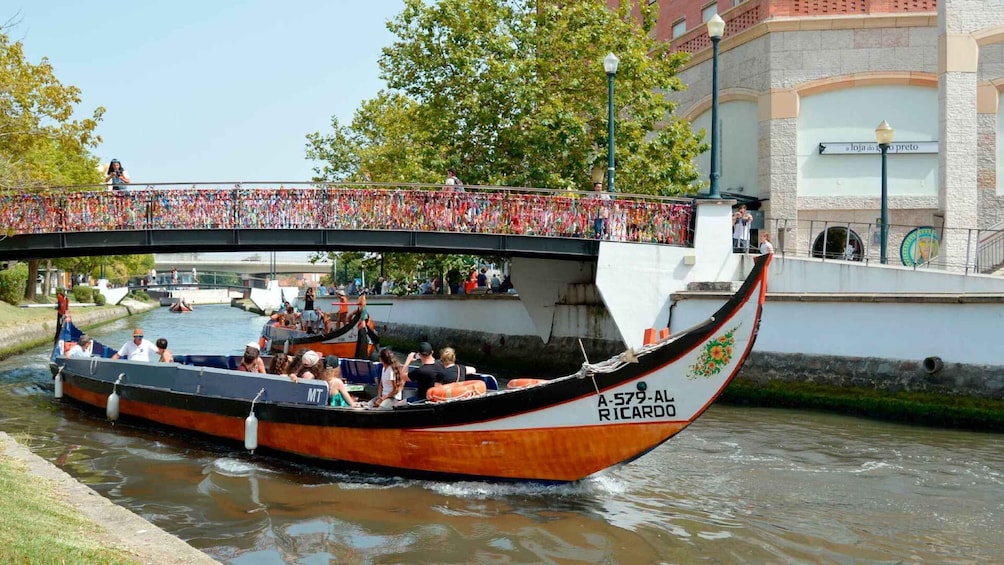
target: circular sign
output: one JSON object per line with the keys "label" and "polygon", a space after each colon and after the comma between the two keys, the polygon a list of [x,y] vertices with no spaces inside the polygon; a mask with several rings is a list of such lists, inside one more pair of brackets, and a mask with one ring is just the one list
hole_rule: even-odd
{"label": "circular sign", "polygon": [[900,255],[903,265],[912,267],[926,264],[938,256],[940,249],[938,233],[934,227],[920,227],[912,230],[904,237],[900,250]]}

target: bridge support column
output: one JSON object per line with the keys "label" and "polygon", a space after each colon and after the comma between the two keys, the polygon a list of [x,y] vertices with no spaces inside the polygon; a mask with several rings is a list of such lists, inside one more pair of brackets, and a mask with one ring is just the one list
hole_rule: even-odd
{"label": "bridge support column", "polygon": [[520,301],[531,318],[537,334],[545,344],[551,339],[555,307],[570,284],[577,283],[591,283],[594,279],[596,270],[594,264],[585,262],[514,257],[511,262],[511,280],[520,297]]}
{"label": "bridge support column", "polygon": [[697,200],[695,204],[696,226],[693,248],[687,248],[635,243],[602,242],[596,270],[596,284],[601,297],[619,330],[626,347],[636,347],[642,345],[645,328],[668,328],[670,294],[685,289],[690,282],[731,281],[739,279],[739,254],[732,254],[732,239],[731,208],[735,200]]}

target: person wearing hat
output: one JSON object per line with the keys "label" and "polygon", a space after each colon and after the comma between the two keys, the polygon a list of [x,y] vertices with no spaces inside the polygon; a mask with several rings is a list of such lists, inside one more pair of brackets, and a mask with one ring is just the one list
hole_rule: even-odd
{"label": "person wearing hat", "polygon": [[[338,327],[344,326],[347,322],[348,318],[349,306],[348,300],[345,291],[341,289],[335,290],[339,300],[337,304],[339,308],[336,323]],[[332,302],[332,306],[337,303]]]}
{"label": "person wearing hat", "polygon": [[119,359],[123,358],[134,361],[150,362],[150,353],[155,350],[155,344],[144,338],[144,334],[142,329],[136,328],[133,333],[132,340],[125,343],[118,352],[113,355],[111,359]]}
{"label": "person wearing hat", "polygon": [[434,358],[432,345],[427,342],[421,342],[417,351],[410,353],[403,364],[407,368],[416,357],[420,360],[420,365],[410,370],[408,374],[409,379],[417,384],[417,401],[425,401],[428,390],[437,384],[444,384],[448,379],[441,363]]}
{"label": "person wearing hat", "polygon": [[118,159],[112,159],[107,170],[105,181],[105,183],[111,183],[114,190],[122,190],[126,185],[132,183],[125,168]]}
{"label": "person wearing hat", "polygon": [[246,344],[245,351],[241,360],[236,369],[240,371],[255,373],[266,373],[264,362],[260,356],[260,345],[256,342],[250,342]]}
{"label": "person wearing hat", "polygon": [[72,346],[67,353],[65,357],[88,357],[92,356],[93,342],[91,338],[86,334],[82,334],[79,338],[77,343]]}

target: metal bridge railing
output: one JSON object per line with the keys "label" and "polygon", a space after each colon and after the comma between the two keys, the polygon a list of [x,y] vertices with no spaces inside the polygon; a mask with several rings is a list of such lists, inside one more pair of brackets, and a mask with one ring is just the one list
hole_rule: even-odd
{"label": "metal bridge railing", "polygon": [[[969,273],[988,273],[1000,268],[1004,262],[1004,232],[973,229],[947,228],[924,225],[890,224],[887,229],[887,264],[908,266],[917,269],[951,270]],[[775,253],[818,258],[824,260],[851,261],[876,264],[880,262],[881,225],[876,223],[821,220],[795,220],[777,219],[767,228],[774,238]],[[943,244],[950,238],[965,245],[965,256],[948,258],[942,251]]]}
{"label": "metal bridge railing", "polygon": [[[464,191],[446,190],[440,185],[318,184],[307,186],[265,186],[247,187],[239,184],[226,187],[211,184],[203,187],[151,185],[119,191],[76,187],[72,190],[0,194],[0,223],[7,228],[6,235],[70,232],[96,232],[125,230],[248,229],[408,230],[522,235],[548,237],[593,238],[687,246],[692,245],[692,200],[621,194],[601,199],[596,193],[466,186]],[[597,218],[603,217],[603,234],[597,234]]]}

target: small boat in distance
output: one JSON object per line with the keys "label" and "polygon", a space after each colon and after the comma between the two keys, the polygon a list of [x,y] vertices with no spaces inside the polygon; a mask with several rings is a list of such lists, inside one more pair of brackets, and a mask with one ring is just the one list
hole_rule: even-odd
{"label": "small boat in distance", "polygon": [[[128,417],[214,437],[252,450],[260,448],[353,469],[438,480],[528,481],[550,483],[578,481],[643,456],[694,422],[716,399],[744,364],[758,333],[771,255],[755,257],[753,268],[739,290],[707,320],[687,330],[596,363],[584,363],[578,371],[546,381],[524,381],[520,387],[486,391],[483,387],[463,395],[442,394],[382,411],[330,406],[328,382],[240,372],[220,367],[228,357],[182,356],[177,363],[144,363],[103,358],[115,351],[94,345],[95,358],[63,357],[64,339],[57,342],[52,363],[56,395],[104,410],[109,420]],[[72,338],[74,329],[70,323],[63,339]]]}
{"label": "small boat in distance", "polygon": [[173,303],[169,307],[170,312],[180,313],[189,312],[193,311],[194,307],[193,303],[187,302],[184,298],[180,298],[179,300]]}

